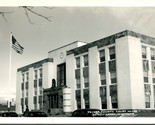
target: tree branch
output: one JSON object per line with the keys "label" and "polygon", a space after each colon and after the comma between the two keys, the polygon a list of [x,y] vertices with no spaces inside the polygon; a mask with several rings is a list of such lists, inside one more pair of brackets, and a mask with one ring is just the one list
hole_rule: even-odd
{"label": "tree branch", "polygon": [[22,6],[22,9],[23,7],[26,13],[26,15],[31,23],[32,23],[29,17],[28,12],[28,11],[32,13],[45,19],[50,22],[51,22],[51,18],[50,20],[51,17],[47,17],[43,15],[32,10],[34,8],[32,7],[30,8],[26,6]]}
{"label": "tree branch", "polygon": [[14,12],[0,12],[0,14],[7,23],[7,19],[5,18],[5,14],[9,14]]}
{"label": "tree branch", "polygon": [[29,17],[27,10],[27,9],[24,8],[25,12],[26,15],[30,23],[33,24],[35,23],[32,23],[32,22]]}

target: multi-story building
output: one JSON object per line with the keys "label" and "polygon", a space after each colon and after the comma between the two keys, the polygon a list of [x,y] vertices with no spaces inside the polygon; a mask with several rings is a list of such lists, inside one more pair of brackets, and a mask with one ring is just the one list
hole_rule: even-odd
{"label": "multi-story building", "polygon": [[[49,75],[45,74],[42,75],[42,79],[50,79],[48,83],[43,81],[42,84],[49,84],[44,88],[50,88],[52,79],[55,79],[56,83],[56,87],[65,86],[68,88],[70,96],[67,103],[64,101],[65,93],[62,93],[63,96],[62,107],[64,110],[68,106],[68,111],[72,111],[76,109],[83,108],[88,108],[111,109],[155,109],[155,43],[155,38],[144,35],[131,31],[126,30],[126,31],[121,32],[93,42],[92,43],[84,44],[79,47],[69,47],[73,44],[63,47],[50,52],[48,57],[52,59],[52,62],[47,62],[53,65],[45,68],[49,71]],[[19,107],[23,107],[21,102],[23,96],[26,103],[26,95],[27,88],[21,87],[24,82],[26,83],[22,78],[23,68],[18,69],[17,93],[17,111],[19,111]],[[30,74],[30,71],[34,73],[35,69],[34,67],[29,70],[29,77],[31,77],[31,84],[34,84],[33,73]],[[28,90],[28,98],[30,93],[34,95],[34,91],[30,90],[31,86],[34,90],[34,85],[29,85]],[[30,109],[35,109],[35,106],[32,99],[28,101],[29,106],[33,104]],[[48,104],[48,108],[52,108],[54,106],[51,106],[53,102]],[[48,91],[54,91],[54,89],[48,89]],[[55,100],[54,96],[49,99]],[[49,102],[47,97],[46,103]],[[20,91],[18,94],[18,90]]]}
{"label": "multi-story building", "polygon": [[[49,57],[45,59],[31,64],[20,68],[17,71],[17,77],[16,96],[16,112],[19,113],[23,113],[28,105],[29,110],[33,110],[31,109],[38,110],[43,110],[44,107],[43,102],[43,92],[44,90],[52,87],[52,80],[56,80],[57,78],[57,86],[59,87],[63,85],[66,85],[66,68],[65,64],[66,56],[66,51],[71,49],[76,48],[85,44],[87,44],[84,42],[77,41],[59,48],[51,51],[47,54],[49,54]],[[45,109],[47,109],[46,106]]]}

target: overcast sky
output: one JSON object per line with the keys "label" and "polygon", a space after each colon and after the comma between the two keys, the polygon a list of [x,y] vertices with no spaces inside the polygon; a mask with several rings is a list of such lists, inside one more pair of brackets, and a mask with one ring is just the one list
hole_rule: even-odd
{"label": "overcast sky", "polygon": [[12,32],[14,36],[20,44],[24,47],[24,51],[22,55],[17,53],[12,49],[12,60],[11,87],[12,97],[15,97],[16,87],[16,74],[17,68],[24,66],[43,59],[48,57],[48,52],[52,50],[77,40],[88,42],[88,43],[127,29],[154,37],[155,37],[155,8],[153,7],[106,7],[60,7],[56,7],[52,9],[48,9],[41,7],[35,7],[34,10],[38,12],[47,16],[52,16],[52,21],[50,22],[33,14],[29,15],[31,19],[34,24],[30,24],[27,18],[23,9],[18,7],[0,7],[0,11],[14,12],[6,15],[7,23],[0,15],[0,55],[1,59],[0,64],[0,98],[6,99],[8,95],[9,85],[9,52],[10,32]]}

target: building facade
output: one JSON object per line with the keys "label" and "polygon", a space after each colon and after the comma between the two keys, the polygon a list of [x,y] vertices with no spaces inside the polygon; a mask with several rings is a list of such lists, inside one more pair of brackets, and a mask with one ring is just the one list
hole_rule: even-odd
{"label": "building facade", "polygon": [[[16,96],[16,112],[20,114],[24,112],[27,106],[28,106],[29,110],[47,110],[47,107],[44,106],[43,102],[47,102],[48,101],[44,101],[43,96],[44,96],[43,93],[45,89],[45,96],[46,94],[46,89],[48,92],[48,88],[51,88],[52,86],[52,80],[56,80],[57,81],[55,86],[59,88],[58,90],[62,87],[66,85],[66,62],[65,64],[66,56],[66,52],[71,49],[76,48],[85,44],[87,44],[84,42],[77,41],[49,52],[48,58],[45,59],[31,64],[20,68],[17,71],[17,77]],[[51,104],[48,108],[52,108]],[[44,104],[47,105],[49,104]]]}
{"label": "building facade", "polygon": [[[48,72],[52,71],[52,74],[48,75],[43,75],[43,78],[56,79],[56,87],[65,86],[70,89],[70,97],[67,103],[65,101],[64,103],[65,93],[62,93],[63,100],[62,107],[64,110],[67,106],[69,109],[64,111],[74,111],[75,109],[86,108],[111,109],[155,109],[155,44],[155,38],[144,35],[131,31],[126,30],[126,31],[121,32],[107,37],[87,44],[83,44],[79,47],[71,47],[72,44],[55,50],[48,53],[48,58],[54,59],[52,63],[53,67],[47,67]],[[21,87],[19,87],[21,77],[19,77],[17,82],[17,86],[21,91]],[[18,68],[18,75],[22,77],[22,72]],[[16,97],[22,96],[22,92]],[[45,87],[47,88],[52,85],[50,85]],[[50,89],[49,91],[55,91],[51,89]],[[20,106],[23,103],[19,103]],[[32,74],[29,76],[33,76]]]}

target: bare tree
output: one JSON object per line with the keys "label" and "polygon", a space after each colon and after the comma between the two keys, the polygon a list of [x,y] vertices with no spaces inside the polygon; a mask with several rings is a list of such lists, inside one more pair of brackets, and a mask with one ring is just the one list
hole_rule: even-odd
{"label": "bare tree", "polygon": [[[48,21],[49,22],[51,22],[51,18],[54,16],[45,16],[45,15],[35,11],[34,8],[36,7],[28,6],[22,6],[18,7],[24,9],[26,17],[27,17],[28,21],[32,24],[34,24],[34,21],[33,23],[30,17],[30,13],[40,17]],[[14,13],[14,11],[10,11],[12,12],[0,12],[0,14],[5,21],[7,22],[6,15],[9,14]],[[49,9],[50,9],[50,10],[54,8],[52,7],[44,7],[42,8]]]}
{"label": "bare tree", "polygon": [[7,20],[5,16],[8,14],[12,13],[14,12],[0,12],[0,14],[5,21],[7,22]]}

